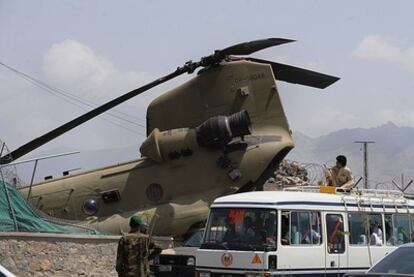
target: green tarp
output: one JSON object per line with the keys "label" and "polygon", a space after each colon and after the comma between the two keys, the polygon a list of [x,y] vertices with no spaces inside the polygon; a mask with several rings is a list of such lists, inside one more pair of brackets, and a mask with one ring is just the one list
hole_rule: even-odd
{"label": "green tarp", "polygon": [[[0,232],[11,232],[15,231],[26,232],[41,232],[67,234],[98,234],[98,232],[92,229],[83,228],[79,227],[55,223],[53,223],[46,219],[41,217],[40,214],[35,211],[31,207],[17,190],[12,186],[1,181],[0,182]],[[14,211],[16,221],[14,221],[13,215],[10,210],[10,206]],[[7,194],[8,194],[10,201],[10,205],[9,204]],[[15,229],[17,224],[17,230]]]}

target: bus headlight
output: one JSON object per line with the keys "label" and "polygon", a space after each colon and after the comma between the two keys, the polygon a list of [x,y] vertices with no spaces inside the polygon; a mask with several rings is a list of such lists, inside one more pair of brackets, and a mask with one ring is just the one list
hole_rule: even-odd
{"label": "bus headlight", "polygon": [[187,266],[195,266],[195,258],[193,257],[189,257],[187,260]]}
{"label": "bus headlight", "polygon": [[210,272],[200,272],[199,275],[199,277],[210,277]]}

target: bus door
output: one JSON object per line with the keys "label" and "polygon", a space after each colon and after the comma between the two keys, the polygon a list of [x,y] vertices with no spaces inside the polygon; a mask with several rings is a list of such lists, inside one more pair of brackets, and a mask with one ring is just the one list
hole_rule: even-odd
{"label": "bus door", "polygon": [[326,213],[325,218],[326,245],[325,266],[327,273],[342,272],[347,270],[348,266],[346,251],[347,251],[346,246],[345,240],[344,215],[343,213]]}

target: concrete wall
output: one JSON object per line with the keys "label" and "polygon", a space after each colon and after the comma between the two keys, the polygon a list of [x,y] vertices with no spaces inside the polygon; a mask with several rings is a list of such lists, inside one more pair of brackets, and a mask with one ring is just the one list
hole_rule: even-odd
{"label": "concrete wall", "polygon": [[25,233],[0,233],[0,264],[18,276],[117,276],[115,269],[115,264],[118,236],[89,236],[67,235],[47,234]]}

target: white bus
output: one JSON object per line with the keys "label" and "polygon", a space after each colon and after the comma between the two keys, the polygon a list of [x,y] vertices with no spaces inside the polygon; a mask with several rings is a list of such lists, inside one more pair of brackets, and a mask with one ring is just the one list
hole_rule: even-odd
{"label": "white bus", "polygon": [[405,198],[401,193],[394,191],[364,190],[354,190],[350,193],[338,192],[333,187],[296,187],[290,190],[240,193],[216,199],[211,207],[202,244],[196,254],[196,269],[199,277],[250,276],[339,276],[345,273],[365,271],[385,255],[400,245],[414,240],[414,201]]}

